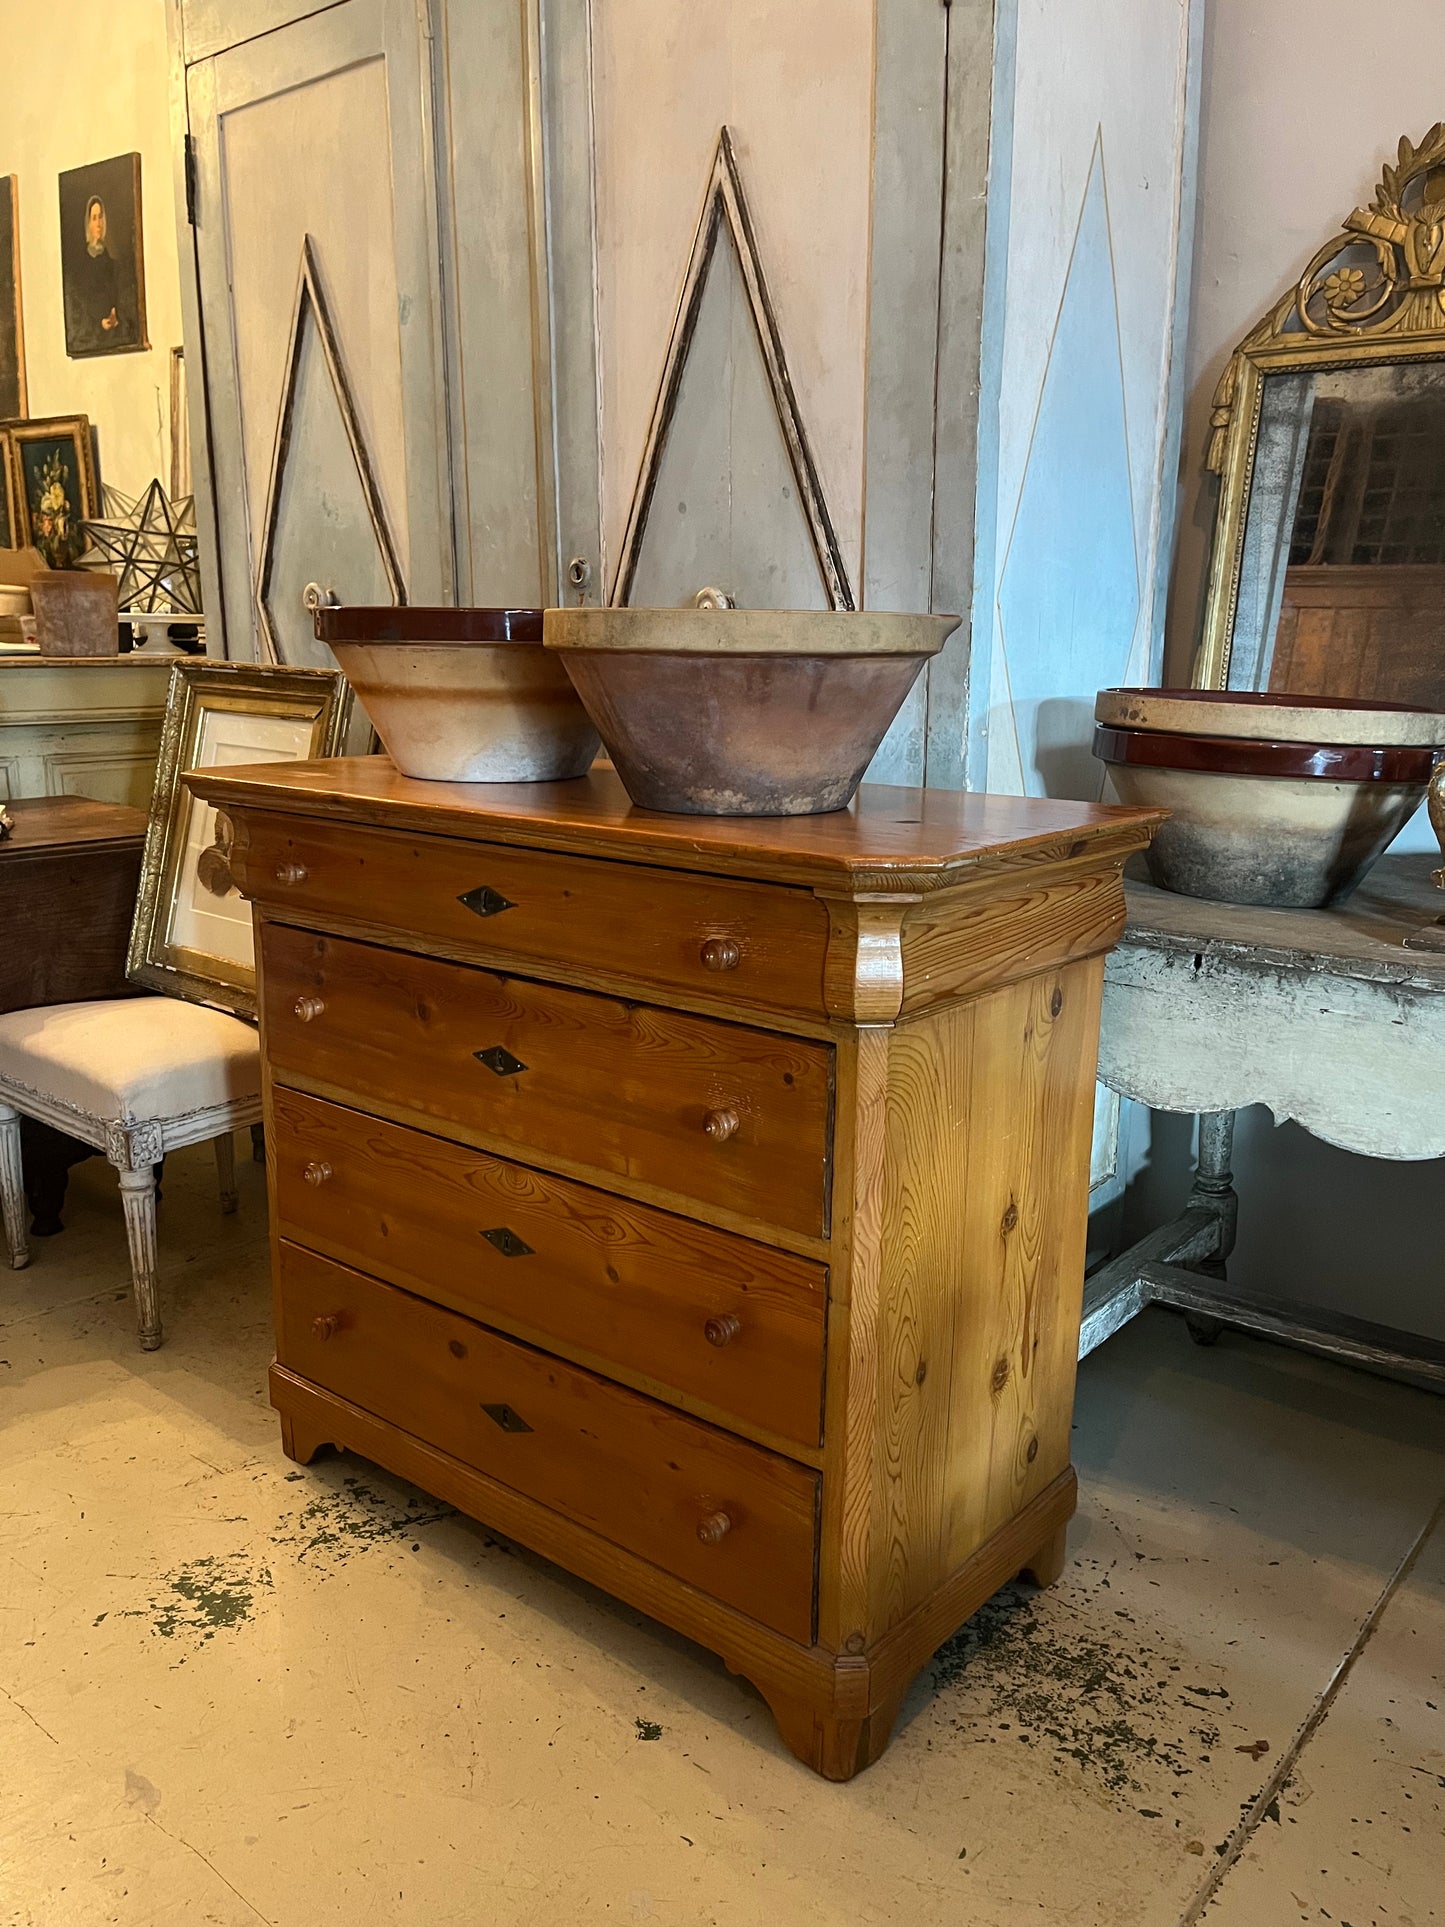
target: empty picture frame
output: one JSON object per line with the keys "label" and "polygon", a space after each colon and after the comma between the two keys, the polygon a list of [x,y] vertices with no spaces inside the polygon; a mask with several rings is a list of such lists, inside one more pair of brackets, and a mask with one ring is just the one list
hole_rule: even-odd
{"label": "empty picture frame", "polygon": [[351,718],[352,694],[340,672],[191,660],[176,665],[171,676],[127,964],[129,981],[160,992],[252,1017],[257,1007],[251,906],[237,888],[230,869],[230,821],[192,793],[182,780],[185,770],[336,756]]}
{"label": "empty picture frame", "polygon": [[78,358],[148,350],[142,235],[141,158],[137,152],[67,170],[59,175],[60,252],[67,356]]}

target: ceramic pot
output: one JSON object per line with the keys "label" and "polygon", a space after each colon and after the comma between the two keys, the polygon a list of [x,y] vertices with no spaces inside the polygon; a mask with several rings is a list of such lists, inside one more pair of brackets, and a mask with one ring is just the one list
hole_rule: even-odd
{"label": "ceramic pot", "polygon": [[1158,829],[1146,855],[1151,875],[1160,886],[1188,896],[1270,907],[1321,907],[1347,897],[1408,821],[1425,795],[1437,754],[1433,747],[1280,742],[1098,726],[1094,752],[1106,763],[1114,794],[1126,804],[1168,809],[1172,815]]}
{"label": "ceramic pot", "polygon": [[1096,722],[1111,727],[1267,741],[1377,747],[1403,746],[1436,747],[1445,743],[1445,715],[1414,706],[1357,699],[1336,699],[1271,692],[1243,692],[1169,688],[1113,688],[1099,692],[1094,710]]}
{"label": "ceramic pot", "polygon": [[41,655],[59,657],[113,657],[119,653],[118,582],[114,574],[85,570],[39,570],[30,581],[30,596],[34,611],[36,641]]}
{"label": "ceramic pot", "polygon": [[409,777],[465,782],[530,782],[572,778],[585,773],[599,749],[598,735],[561,664],[543,649],[541,610],[384,608],[358,606],[317,609],[315,634],[328,644],[397,768]]}
{"label": "ceramic pot", "polygon": [[706,608],[655,609],[576,608],[546,611],[545,643],[562,658],[633,801],[645,808],[676,813],[730,816],[780,816],[821,813],[845,808],[926,660],[937,652],[960,620],[957,616]]}

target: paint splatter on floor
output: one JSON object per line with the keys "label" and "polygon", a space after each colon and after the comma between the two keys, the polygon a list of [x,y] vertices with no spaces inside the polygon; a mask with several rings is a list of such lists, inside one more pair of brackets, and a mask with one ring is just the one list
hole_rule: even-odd
{"label": "paint splatter on floor", "polygon": [[1139,1797],[1156,1800],[1210,1761],[1222,1738],[1219,1722],[1230,1708],[1229,1690],[1194,1664],[1186,1664],[1128,1613],[1119,1632],[1099,1623],[1097,1608],[1087,1593],[1075,1599],[1064,1589],[1043,1595],[1018,1582],[997,1593],[933,1658],[934,1714],[976,1743],[1025,1744],[1053,1754],[1057,1768],[1074,1770],[1150,1819],[1162,1817],[1162,1806],[1138,1806]]}
{"label": "paint splatter on floor", "polygon": [[[272,1572],[241,1557],[201,1556],[159,1576],[144,1607],[121,1609],[115,1617],[149,1619],[152,1634],[196,1646],[212,1639],[217,1631],[234,1628],[251,1617],[258,1594],[272,1588]],[[102,1612],[94,1622],[97,1626],[110,1615]]]}
{"label": "paint splatter on floor", "polygon": [[278,1548],[295,1551],[296,1561],[322,1574],[379,1545],[394,1545],[416,1531],[454,1516],[455,1509],[407,1487],[402,1495],[381,1493],[355,1476],[346,1476],[340,1484],[316,1492],[298,1511],[281,1515],[271,1539]]}
{"label": "paint splatter on floor", "polygon": [[661,1724],[638,1717],[634,1720],[638,1739],[645,1741],[655,1741],[661,1738],[663,1729]]}

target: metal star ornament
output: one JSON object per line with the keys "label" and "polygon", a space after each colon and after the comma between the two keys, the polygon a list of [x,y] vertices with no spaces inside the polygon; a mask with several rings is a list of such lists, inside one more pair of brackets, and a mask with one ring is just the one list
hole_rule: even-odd
{"label": "metal star ornament", "polygon": [[83,524],[93,555],[119,573],[118,598],[120,610],[160,614],[200,613],[201,597],[193,496],[170,500],[159,480],[154,478],[140,497],[133,499],[107,484],[102,489],[103,516]]}

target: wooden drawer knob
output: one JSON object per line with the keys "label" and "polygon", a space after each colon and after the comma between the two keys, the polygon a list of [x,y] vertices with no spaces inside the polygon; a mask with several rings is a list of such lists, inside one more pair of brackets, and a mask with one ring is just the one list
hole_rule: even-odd
{"label": "wooden drawer knob", "polygon": [[296,999],[293,1008],[295,1016],[302,1022],[309,1023],[321,1015],[325,1009],[324,999],[310,995],[302,995]]}
{"label": "wooden drawer knob", "polygon": [[306,1164],[303,1171],[304,1180],[310,1185],[319,1186],[327,1181],[332,1175],[332,1168],[327,1161],[311,1161]]}
{"label": "wooden drawer knob", "polygon": [[296,885],[305,881],[309,875],[305,865],[295,860],[287,860],[277,864],[275,871],[276,880],[283,885]]}
{"label": "wooden drawer knob", "polygon": [[741,1322],[733,1313],[710,1317],[705,1323],[704,1334],[709,1345],[718,1348],[725,1347],[737,1337],[741,1330]]}
{"label": "wooden drawer knob", "polygon": [[728,1108],[706,1112],[703,1123],[704,1132],[713,1142],[724,1142],[733,1136],[739,1128],[740,1120],[736,1112]]}
{"label": "wooden drawer knob", "polygon": [[697,1535],[700,1541],[710,1545],[719,1543],[732,1528],[732,1521],[724,1511],[716,1511],[700,1520],[697,1529]]}
{"label": "wooden drawer knob", "polygon": [[740,947],[734,939],[714,937],[702,943],[700,955],[704,968],[714,972],[727,972],[737,968],[741,957]]}
{"label": "wooden drawer knob", "polygon": [[312,1322],[312,1331],[321,1340],[329,1340],[341,1327],[341,1315],[337,1313],[317,1315]]}

